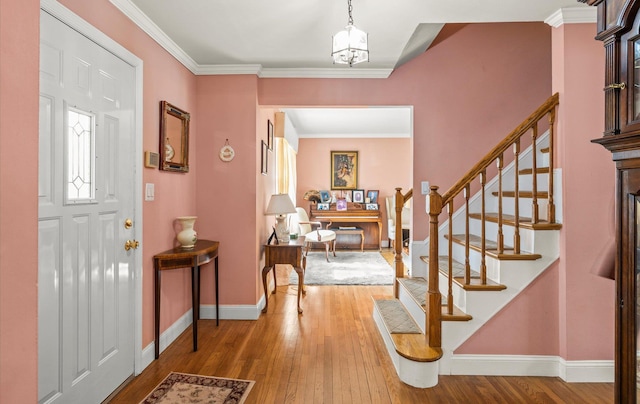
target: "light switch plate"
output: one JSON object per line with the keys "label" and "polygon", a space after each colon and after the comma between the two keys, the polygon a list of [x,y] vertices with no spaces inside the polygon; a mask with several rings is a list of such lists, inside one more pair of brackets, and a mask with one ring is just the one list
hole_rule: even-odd
{"label": "light switch plate", "polygon": [[155,187],[153,183],[146,183],[145,186],[145,201],[153,201],[155,196]]}
{"label": "light switch plate", "polygon": [[421,184],[421,194],[424,195],[428,195],[430,192],[430,183],[427,181],[422,181]]}

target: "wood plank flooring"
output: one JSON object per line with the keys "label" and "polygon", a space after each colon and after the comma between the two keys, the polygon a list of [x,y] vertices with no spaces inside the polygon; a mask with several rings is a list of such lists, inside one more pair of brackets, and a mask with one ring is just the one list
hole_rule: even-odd
{"label": "wood plank flooring", "polygon": [[256,383],[246,403],[568,403],[613,403],[613,383],[565,383],[559,378],[527,377],[440,376],[438,386],[428,389],[419,389],[408,386],[399,380],[372,318],[372,295],[392,295],[392,286],[306,286],[307,293],[302,302],[304,313],[298,316],[296,309],[296,286],[279,286],[276,294],[270,296],[269,310],[256,321],[222,320],[217,328],[214,320],[199,320],[199,352],[192,352],[191,326],[141,374],[135,378],[112,399],[110,403],[139,403],[170,371],[254,380]]}

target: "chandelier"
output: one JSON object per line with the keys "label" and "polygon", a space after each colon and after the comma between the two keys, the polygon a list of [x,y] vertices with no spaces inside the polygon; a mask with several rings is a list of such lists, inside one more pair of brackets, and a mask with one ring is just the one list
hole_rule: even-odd
{"label": "chandelier", "polygon": [[337,33],[333,37],[333,42],[332,53],[333,63],[338,64],[347,64],[351,67],[355,64],[369,61],[368,42],[368,36],[366,32],[360,30],[353,25],[352,9],[351,0],[348,0],[348,24],[345,29]]}

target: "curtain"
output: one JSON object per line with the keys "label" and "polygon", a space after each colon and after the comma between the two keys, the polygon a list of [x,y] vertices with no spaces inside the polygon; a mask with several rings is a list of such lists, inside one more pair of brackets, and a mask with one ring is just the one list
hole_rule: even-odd
{"label": "curtain", "polygon": [[287,193],[296,206],[296,153],[285,138],[275,138],[276,152],[276,193]]}

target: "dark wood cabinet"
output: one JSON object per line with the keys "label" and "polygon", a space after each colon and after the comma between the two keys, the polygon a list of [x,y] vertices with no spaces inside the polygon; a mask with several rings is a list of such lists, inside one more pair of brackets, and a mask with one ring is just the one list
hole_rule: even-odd
{"label": "dark wood cabinet", "polygon": [[603,136],[592,141],[600,144],[611,151],[616,165],[616,254],[615,279],[616,283],[615,356],[615,403],[638,403],[638,332],[640,328],[638,294],[640,267],[640,12],[640,0],[579,0],[598,7],[598,34],[596,38],[603,41],[605,49],[605,75],[604,79],[605,125]]}

